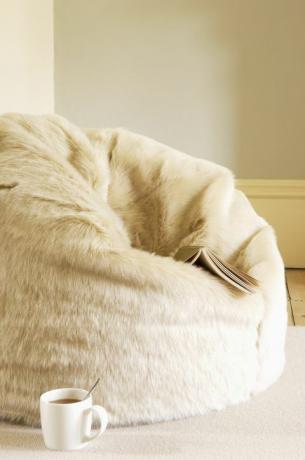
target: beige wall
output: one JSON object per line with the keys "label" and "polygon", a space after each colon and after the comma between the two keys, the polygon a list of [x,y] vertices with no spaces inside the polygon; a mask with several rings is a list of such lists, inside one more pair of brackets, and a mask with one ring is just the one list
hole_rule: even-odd
{"label": "beige wall", "polygon": [[14,111],[36,113],[52,112],[54,107],[53,28],[53,0],[0,0],[0,113]]}
{"label": "beige wall", "polygon": [[55,0],[55,93],[56,111],[83,126],[124,126],[160,140],[196,156],[208,158],[232,168],[239,178],[305,178],[305,0],[299,0],[161,0]]}

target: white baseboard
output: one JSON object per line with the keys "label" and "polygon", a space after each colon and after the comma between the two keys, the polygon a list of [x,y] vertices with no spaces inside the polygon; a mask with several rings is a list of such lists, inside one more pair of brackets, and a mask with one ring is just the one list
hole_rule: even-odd
{"label": "white baseboard", "polygon": [[277,236],[279,247],[285,262],[285,266],[291,268],[305,268],[305,180],[272,180],[250,179],[240,179],[236,181],[237,188],[245,193],[253,205],[258,214],[267,220],[275,229]]}

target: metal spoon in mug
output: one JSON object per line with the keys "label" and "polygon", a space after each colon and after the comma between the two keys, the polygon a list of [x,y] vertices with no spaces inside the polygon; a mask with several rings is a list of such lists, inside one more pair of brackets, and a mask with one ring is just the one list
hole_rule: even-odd
{"label": "metal spoon in mug", "polygon": [[84,400],[89,397],[92,392],[95,388],[96,387],[100,380],[100,378],[98,378],[94,384],[83,399]]}

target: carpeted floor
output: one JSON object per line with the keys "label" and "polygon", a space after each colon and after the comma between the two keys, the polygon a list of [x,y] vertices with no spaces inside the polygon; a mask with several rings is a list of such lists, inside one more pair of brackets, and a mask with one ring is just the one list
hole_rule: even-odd
{"label": "carpeted floor", "polygon": [[169,459],[266,460],[300,460],[305,459],[305,327],[289,327],[287,341],[287,362],[284,374],[273,387],[244,404],[230,408],[220,412],[214,412],[204,416],[171,422],[137,427],[110,429],[98,440],[83,450],[75,452],[49,452],[44,446],[40,430],[35,430],[0,423],[0,460],[91,459],[115,460],[120,459]]}

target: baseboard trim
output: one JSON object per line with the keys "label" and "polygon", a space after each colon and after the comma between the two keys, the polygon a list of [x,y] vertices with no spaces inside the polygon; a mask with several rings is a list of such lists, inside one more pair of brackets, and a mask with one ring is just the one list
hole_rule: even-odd
{"label": "baseboard trim", "polygon": [[276,180],[254,179],[238,179],[236,182],[238,188],[244,192],[248,196],[254,198],[258,197],[261,198],[268,198],[272,197],[277,198],[290,198],[305,199],[305,180]]}
{"label": "baseboard trim", "polygon": [[305,180],[292,180],[238,179],[236,183],[237,188],[244,192],[251,202],[258,213],[268,221],[274,228],[276,232],[279,246],[285,262],[286,267],[293,268],[305,268]]}

